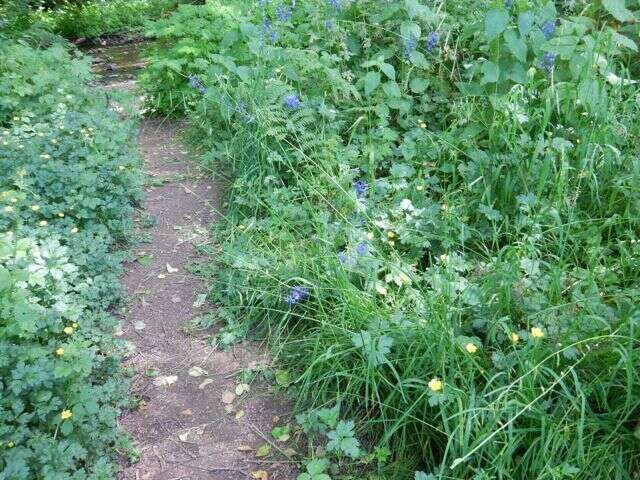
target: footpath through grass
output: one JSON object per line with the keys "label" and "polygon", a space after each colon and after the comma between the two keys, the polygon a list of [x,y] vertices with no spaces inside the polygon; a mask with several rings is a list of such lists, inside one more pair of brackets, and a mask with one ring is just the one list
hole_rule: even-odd
{"label": "footpath through grass", "polygon": [[159,41],[141,82],[150,108],[161,114],[188,115],[196,144],[213,170],[228,167],[233,176],[228,217],[212,232],[221,245],[211,280],[210,299],[218,303],[222,329],[215,341],[224,348],[249,333],[268,336],[281,367],[277,380],[299,396],[301,408],[322,408],[299,418],[300,425],[325,447],[304,478],[328,478],[361,466],[370,478],[489,479],[636,478],[640,467],[639,271],[640,167],[638,158],[637,15],[623,1],[554,3],[541,0],[498,0],[489,2],[341,0],[226,2],[213,0],[202,6],[181,6],[173,16],[150,25],[147,33]]}

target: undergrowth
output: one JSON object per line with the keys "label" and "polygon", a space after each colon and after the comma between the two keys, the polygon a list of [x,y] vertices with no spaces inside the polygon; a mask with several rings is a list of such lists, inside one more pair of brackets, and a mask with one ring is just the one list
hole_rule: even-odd
{"label": "undergrowth", "polygon": [[62,43],[43,49],[30,47],[24,39],[0,38],[0,292],[0,480],[46,479],[111,479],[115,477],[114,459],[117,447],[129,445],[117,430],[117,416],[126,399],[127,383],[121,371],[119,358],[124,346],[113,337],[119,321],[108,312],[120,298],[121,253],[117,251],[130,239],[132,206],[141,199],[141,178],[139,161],[134,149],[134,125],[107,108],[104,96],[87,85],[91,78],[88,59],[73,59]]}
{"label": "undergrowth", "polygon": [[[206,151],[204,159],[214,171],[227,168],[233,172],[229,213],[212,232],[221,249],[211,279],[210,298],[219,305],[221,346],[250,334],[269,337],[278,364],[289,372],[301,408],[338,408],[343,417],[354,418],[363,449],[336,450],[338,465],[365,466],[368,478],[485,479],[638,478],[640,455],[640,401],[638,309],[640,170],[637,147],[640,94],[634,76],[638,17],[622,1],[558,3],[532,0],[480,2],[311,0],[293,3],[268,1],[181,7],[174,15],[151,26],[148,32],[163,43],[149,53],[151,64],[143,80],[149,108],[164,114],[186,113],[191,121],[193,141]],[[324,466],[314,464],[313,471],[326,476]]]}

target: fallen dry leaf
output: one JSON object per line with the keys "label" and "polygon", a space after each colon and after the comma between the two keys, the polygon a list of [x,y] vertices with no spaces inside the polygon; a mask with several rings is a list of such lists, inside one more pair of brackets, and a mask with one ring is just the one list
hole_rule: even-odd
{"label": "fallen dry leaf", "polygon": [[141,321],[137,321],[133,323],[134,329],[138,331],[143,330],[146,326],[145,322]]}
{"label": "fallen dry leaf", "polygon": [[235,400],[236,396],[233,392],[228,391],[224,391],[222,395],[222,403],[226,404],[230,404]]}
{"label": "fallen dry leaf", "polygon": [[245,416],[245,412],[242,410],[238,410],[235,415],[235,419],[238,420]]}
{"label": "fallen dry leaf", "polygon": [[267,472],[263,470],[257,470],[259,471],[255,471],[251,472],[251,474],[252,478],[260,480],[268,480],[268,472]]}
{"label": "fallen dry leaf", "polygon": [[160,279],[162,279],[166,278],[166,275],[165,274],[159,274],[156,276]]}
{"label": "fallen dry leaf", "polygon": [[157,386],[168,386],[176,382],[178,378],[178,377],[174,375],[172,376],[159,376],[155,378],[154,383]]}
{"label": "fallen dry leaf", "polygon": [[244,393],[249,391],[250,390],[250,386],[248,384],[244,383],[241,383],[237,385],[235,389],[235,392],[237,396],[241,396]]}
{"label": "fallen dry leaf", "polygon": [[254,450],[251,446],[247,445],[240,445],[237,449],[238,451],[247,452],[254,451]]}
{"label": "fallen dry leaf", "polygon": [[235,411],[235,407],[231,404],[229,404],[224,406],[225,412],[231,414],[229,413],[233,413]]}
{"label": "fallen dry leaf", "polygon": [[189,369],[188,374],[193,377],[197,377],[205,375],[208,375],[208,372],[200,367],[197,366],[193,366]]}
{"label": "fallen dry leaf", "polygon": [[255,456],[259,458],[265,457],[270,454],[271,449],[271,445],[267,444],[262,444],[256,451],[256,452]]}
{"label": "fallen dry leaf", "polygon": [[186,409],[182,411],[181,410],[181,414],[185,416],[192,416],[193,414],[191,410],[190,409]]}
{"label": "fallen dry leaf", "polygon": [[202,390],[208,385],[214,382],[213,381],[212,379],[206,379],[197,387]]}
{"label": "fallen dry leaf", "polygon": [[179,271],[179,269],[177,268],[172,267],[169,263],[166,263],[166,269],[168,273],[175,273]]}

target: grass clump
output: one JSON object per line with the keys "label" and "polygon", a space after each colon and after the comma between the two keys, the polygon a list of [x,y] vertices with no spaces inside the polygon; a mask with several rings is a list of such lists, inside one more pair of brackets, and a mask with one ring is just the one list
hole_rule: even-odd
{"label": "grass clump", "polygon": [[[182,36],[175,47],[154,51],[145,83],[151,101],[166,113],[178,106],[190,116],[195,136],[212,168],[229,167],[233,173],[229,216],[213,231],[222,248],[210,293],[229,322],[220,335],[237,339],[248,331],[269,336],[279,363],[290,372],[302,407],[325,408],[339,404],[342,416],[357,418],[356,431],[365,448],[357,455],[337,454],[340,465],[352,461],[372,468],[371,478],[412,478],[465,479],[635,478],[639,468],[638,289],[638,158],[638,91],[628,53],[636,48],[625,13],[610,6],[580,10],[540,0],[472,4],[367,1],[262,2],[215,16],[217,2],[181,11],[156,27]],[[206,42],[187,29],[190,17],[205,23],[235,22],[228,36]],[[365,452],[393,452],[373,458]]]}

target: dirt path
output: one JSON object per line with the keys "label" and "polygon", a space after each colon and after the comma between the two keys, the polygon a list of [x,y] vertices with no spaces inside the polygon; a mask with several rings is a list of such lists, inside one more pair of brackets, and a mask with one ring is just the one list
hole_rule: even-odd
{"label": "dirt path", "polygon": [[130,299],[126,317],[123,321],[123,337],[135,345],[135,351],[124,362],[135,371],[130,392],[142,399],[137,410],[123,413],[120,424],[140,447],[140,462],[123,467],[120,478],[129,480],[224,480],[256,478],[252,473],[264,469],[272,480],[296,478],[289,464],[273,445],[268,457],[258,458],[254,450],[273,441],[270,433],[273,427],[284,423],[287,405],[267,392],[267,387],[255,381],[248,392],[237,391],[239,371],[255,368],[268,361],[257,347],[247,344],[238,346],[230,352],[219,351],[208,345],[205,332],[186,333],[185,328],[193,318],[211,310],[212,306],[206,304],[198,307],[198,295],[206,291],[205,285],[187,270],[190,264],[204,260],[198,256],[195,245],[205,242],[207,225],[214,220],[220,201],[220,192],[207,176],[199,173],[179,142],[179,125],[168,121],[144,120],[140,129],[139,144],[148,174],[155,180],[148,190],[142,220],[155,217],[155,225],[143,231],[149,235],[149,243],[142,243],[137,247],[138,261],[128,264],[123,281]]}

